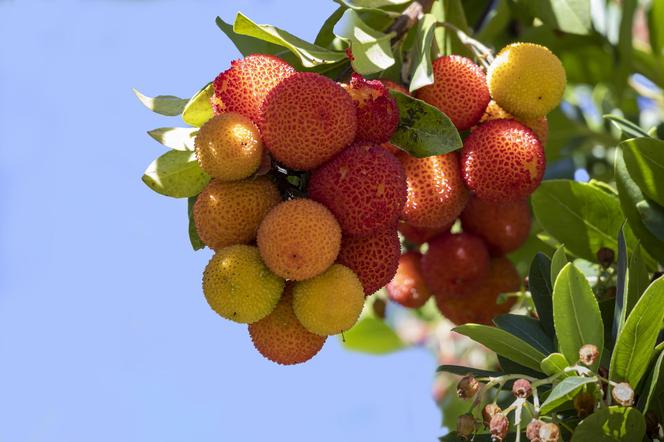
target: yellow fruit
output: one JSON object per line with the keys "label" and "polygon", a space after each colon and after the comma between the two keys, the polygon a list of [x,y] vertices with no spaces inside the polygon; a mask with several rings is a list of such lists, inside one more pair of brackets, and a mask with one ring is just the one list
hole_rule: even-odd
{"label": "yellow fruit", "polygon": [[212,249],[218,249],[235,244],[249,243],[255,239],[258,227],[269,210],[280,202],[280,195],[276,186],[266,177],[260,177],[255,179],[232,182],[225,182],[214,179],[206,187],[198,197],[194,206],[194,218],[196,229],[202,241]]}
{"label": "yellow fruit", "polygon": [[281,299],[272,313],[259,321],[249,325],[248,329],[254,346],[265,358],[282,365],[290,365],[304,362],[314,357],[324,345],[327,337],[314,334],[305,329],[294,314],[292,303],[292,284],[288,283]]}
{"label": "yellow fruit", "polygon": [[296,283],[293,289],[293,307],[295,314],[304,327],[311,332],[320,335],[331,335],[340,333],[351,328],[357,321],[364,305],[364,291],[360,280],[352,270],[340,264],[334,264],[325,272],[313,278]]}
{"label": "yellow fruit", "polygon": [[301,280],[313,277],[325,271],[336,259],[339,252],[341,241],[341,228],[333,215],[325,206],[310,199],[296,199],[281,203],[269,212],[259,227],[257,241],[261,255],[266,264],[274,273],[285,278],[295,280]]}
{"label": "yellow fruit", "polygon": [[242,179],[251,176],[258,168],[261,162],[263,146],[258,128],[250,119],[238,113],[228,112],[216,116],[206,122],[200,129],[195,139],[195,150],[201,168],[209,175],[223,181],[230,181]]}
{"label": "yellow fruit", "polygon": [[515,119],[531,129],[539,139],[543,147],[546,145],[548,134],[548,121],[546,116],[534,118],[517,118],[507,112],[499,106],[496,102],[492,100],[487,107],[484,114],[478,124],[497,119]]}
{"label": "yellow fruit", "polygon": [[261,260],[259,252],[256,247],[245,245],[234,245],[217,251],[206,267],[203,277],[203,290],[207,301],[212,309],[224,318],[241,323],[252,323],[264,318],[273,311],[283,292],[285,281],[270,271]]}
{"label": "yellow fruit", "polygon": [[502,49],[489,67],[487,80],[492,98],[506,111],[520,118],[536,118],[544,116],[560,103],[566,84],[566,76],[565,71],[559,59],[546,47],[530,43],[514,43]]}

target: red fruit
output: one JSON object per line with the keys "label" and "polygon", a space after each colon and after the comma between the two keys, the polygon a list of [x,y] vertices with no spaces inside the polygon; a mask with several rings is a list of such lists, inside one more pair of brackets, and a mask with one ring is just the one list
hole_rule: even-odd
{"label": "red fruit", "polygon": [[528,238],[531,226],[531,216],[527,200],[519,200],[501,203],[495,203],[472,196],[461,215],[463,230],[481,237],[487,244],[492,253],[499,255],[506,254],[519,248]]}
{"label": "red fruit", "polygon": [[400,84],[390,80],[384,79],[380,79],[379,81],[387,88],[390,90],[393,90],[410,96],[411,94],[408,90],[407,88]]}
{"label": "red fruit", "polygon": [[403,152],[402,150],[390,143],[384,143],[380,145],[389,152],[394,155],[396,155],[401,152]]}
{"label": "red fruit", "polygon": [[485,75],[481,68],[469,59],[458,55],[442,56],[433,62],[434,84],[419,88],[415,93],[416,97],[423,100],[439,109],[447,115],[459,131],[468,129],[477,123],[483,115],[490,100],[490,96]]}
{"label": "red fruit", "polygon": [[456,153],[452,152],[447,154],[422,158],[417,158],[402,152],[397,156],[403,165],[408,185],[408,197],[403,212],[402,219],[412,226],[430,228],[440,228],[452,224],[462,211],[468,199],[469,194],[462,180]]}
{"label": "red fruit", "polygon": [[357,126],[356,141],[362,141],[380,143],[387,142],[395,131],[399,121],[399,112],[395,100],[390,96],[387,88],[379,80],[368,80],[354,72],[349,85],[343,85],[352,98],[357,110]]}
{"label": "red fruit", "polygon": [[404,222],[400,222],[398,226],[399,231],[408,242],[416,245],[420,245],[427,242],[431,239],[438,235],[449,231],[452,225],[446,225],[441,228],[424,228],[416,227]]}
{"label": "red fruit", "polygon": [[545,166],[545,156],[540,141],[531,129],[514,120],[499,119],[489,121],[477,127],[465,140],[461,158],[461,167],[464,180],[467,186],[480,198],[496,202],[512,201],[522,199],[531,194],[539,185],[543,177]]}
{"label": "red fruit", "polygon": [[384,228],[395,225],[402,211],[406,198],[406,182],[402,166],[396,158],[380,146],[365,144],[356,144],[346,149],[330,161],[313,172],[309,182],[309,197],[327,206],[334,214],[346,235],[354,236],[367,235]]}
{"label": "red fruit", "polygon": [[478,237],[465,232],[456,234],[443,234],[430,241],[428,250],[422,259],[422,272],[424,279],[432,293],[439,296],[454,297],[463,297],[468,291],[471,284],[486,277],[489,270],[489,254],[484,242]]}
{"label": "red fruit", "polygon": [[275,56],[263,54],[253,54],[242,59],[231,62],[231,68],[219,74],[214,81],[214,95],[211,100],[215,114],[226,112],[236,112],[241,113],[255,122],[259,122],[260,112],[260,107],[268,94],[280,81],[296,73],[295,69],[286,62]]}
{"label": "red fruit", "polygon": [[390,299],[406,307],[413,308],[418,308],[424,305],[431,295],[429,290],[425,283],[421,273],[421,253],[414,251],[410,251],[403,254],[399,259],[398,268],[394,277],[386,286],[386,290]]}
{"label": "red fruit", "polygon": [[270,91],[261,108],[261,117],[259,125],[261,129],[264,143],[275,159],[290,168],[298,170],[311,170],[324,163],[342,150],[354,140],[357,128],[357,120],[355,106],[351,97],[342,87],[328,78],[315,73],[297,73],[285,79]]}
{"label": "red fruit", "polygon": [[343,237],[340,251],[338,256],[337,262],[353,270],[360,280],[363,286],[365,295],[369,295],[375,292],[392,280],[399,264],[400,244],[395,226],[391,226],[371,235],[360,237]]}
{"label": "red fruit", "polygon": [[501,304],[496,303],[498,296],[502,293],[507,293],[519,290],[521,283],[521,279],[514,265],[505,257],[491,259],[488,276],[482,279],[473,282],[464,296],[460,297],[445,295],[435,295],[436,304],[438,308],[445,317],[455,324],[476,323],[480,324],[491,325],[493,318],[501,314],[508,313],[514,303],[513,297]]}

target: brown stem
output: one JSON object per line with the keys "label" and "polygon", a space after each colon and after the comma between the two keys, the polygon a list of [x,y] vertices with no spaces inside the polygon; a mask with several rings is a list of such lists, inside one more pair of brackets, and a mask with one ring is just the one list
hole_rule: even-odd
{"label": "brown stem", "polygon": [[431,8],[433,0],[416,0],[411,3],[386,31],[388,33],[393,32],[396,34],[392,39],[392,43],[399,41],[418,21],[423,14]]}

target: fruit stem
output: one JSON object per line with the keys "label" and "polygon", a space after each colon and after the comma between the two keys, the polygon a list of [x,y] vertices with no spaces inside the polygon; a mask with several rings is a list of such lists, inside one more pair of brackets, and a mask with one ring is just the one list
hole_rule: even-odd
{"label": "fruit stem", "polygon": [[442,26],[456,33],[459,40],[471,50],[476,56],[484,68],[488,69],[489,65],[493,62],[494,58],[493,51],[477,40],[471,37],[463,31],[451,23],[447,22],[440,22],[436,25]]}
{"label": "fruit stem", "polygon": [[392,32],[396,35],[392,38],[391,43],[393,44],[400,40],[418,21],[423,14],[431,8],[433,0],[414,0],[392,24],[387,30],[386,33]]}

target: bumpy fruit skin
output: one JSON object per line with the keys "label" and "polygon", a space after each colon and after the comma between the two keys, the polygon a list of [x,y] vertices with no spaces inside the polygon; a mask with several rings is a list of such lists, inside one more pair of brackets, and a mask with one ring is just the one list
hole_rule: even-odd
{"label": "bumpy fruit skin", "polygon": [[438,228],[431,228],[415,227],[403,221],[398,224],[398,230],[403,236],[405,240],[415,245],[420,245],[441,234],[449,231],[451,227],[451,224]]}
{"label": "bumpy fruit skin", "polygon": [[266,317],[248,326],[250,336],[255,347],[265,358],[282,365],[291,365],[306,362],[315,356],[325,344],[326,337],[314,334],[305,329],[295,315],[292,305],[292,284],[289,283],[275,309]]}
{"label": "bumpy fruit skin", "polygon": [[285,281],[270,271],[261,260],[259,252],[256,247],[245,245],[235,245],[218,250],[206,266],[203,277],[203,290],[207,301],[212,309],[224,318],[241,323],[252,323],[263,319],[273,311],[279,300],[284,289]]}
{"label": "bumpy fruit skin", "polygon": [[502,255],[514,251],[523,245],[528,238],[531,226],[531,215],[527,200],[519,200],[501,203],[495,203],[472,196],[461,215],[463,230],[481,237],[487,244],[493,255]]}
{"label": "bumpy fruit skin", "polygon": [[436,107],[446,114],[454,124],[458,130],[466,130],[476,124],[482,116],[490,100],[490,95],[487,87],[486,78],[481,68],[466,57],[455,55],[439,57],[433,63],[434,83],[419,89],[415,92],[415,96]]}
{"label": "bumpy fruit skin", "polygon": [[396,129],[399,121],[399,112],[395,100],[389,94],[388,88],[379,80],[368,80],[357,73],[353,73],[349,85],[343,85],[352,98],[357,110],[357,126],[356,141],[383,143],[388,141]]}
{"label": "bumpy fruit skin", "polygon": [[204,124],[200,129],[195,139],[195,150],[198,161],[202,169],[209,175],[223,181],[231,181],[246,178],[256,172],[261,162],[263,151],[263,145],[258,128],[250,119],[238,113],[230,112],[215,116]]}
{"label": "bumpy fruit skin", "polygon": [[545,172],[545,156],[541,143],[532,130],[517,121],[500,119],[486,122],[475,129],[464,141],[461,158],[461,167],[464,180],[468,188],[480,198],[495,202],[512,201],[525,198],[539,186]]}
{"label": "bumpy fruit skin", "polygon": [[560,103],[566,84],[566,74],[561,62],[549,49],[543,46],[531,43],[513,43],[502,49],[497,55],[488,70],[487,81],[492,98],[506,111],[521,118],[534,118],[543,117]]}
{"label": "bumpy fruit skin", "polygon": [[400,250],[400,242],[395,225],[366,236],[358,237],[343,236],[337,262],[351,269],[359,278],[364,288],[365,295],[370,295],[390,282],[396,273],[399,264]]}
{"label": "bumpy fruit skin", "polygon": [[493,100],[491,100],[478,124],[497,119],[514,119],[528,127],[533,131],[540,141],[543,147],[546,146],[548,138],[548,121],[546,116],[534,118],[517,118],[503,109]]}
{"label": "bumpy fruit skin", "polygon": [[403,168],[398,160],[382,147],[368,144],[355,144],[345,150],[311,174],[308,190],[311,198],[327,206],[337,218],[345,234],[353,236],[367,235],[384,228],[395,225],[406,201],[406,181]]}
{"label": "bumpy fruit skin", "polygon": [[410,96],[411,94],[406,87],[403,86],[403,85],[390,80],[384,79],[379,79],[379,80],[384,86],[390,90],[393,90]]}
{"label": "bumpy fruit skin", "polygon": [[400,256],[397,272],[393,279],[387,284],[386,289],[388,295],[391,300],[405,307],[412,308],[421,308],[431,296],[431,294],[421,274],[421,253],[414,251],[409,251]]}
{"label": "bumpy fruit skin", "polygon": [[265,217],[258,230],[257,241],[261,255],[266,264],[274,273],[287,279],[301,280],[313,277],[325,271],[336,259],[339,252],[341,241],[341,231],[338,223],[330,211],[324,206],[314,201],[307,199],[296,199],[281,203],[272,209]]}
{"label": "bumpy fruit skin", "polygon": [[260,127],[266,147],[277,160],[286,166],[298,170],[312,170],[328,160],[347,146],[354,140],[357,129],[357,121],[355,105],[349,94],[338,84],[326,77],[315,73],[297,73],[280,82],[267,96],[261,108]]}
{"label": "bumpy fruit skin", "polygon": [[429,242],[429,248],[421,260],[423,278],[433,295],[449,297],[463,297],[475,282],[484,279],[489,271],[489,253],[483,241],[477,236],[465,232],[456,234],[443,234]]}
{"label": "bumpy fruit skin", "polygon": [[414,227],[437,229],[452,224],[462,211],[469,197],[469,193],[465,186],[459,168],[458,157],[455,151],[447,154],[422,158],[417,158],[401,152],[397,157],[404,167],[407,183],[407,201],[403,210],[402,219]]}
{"label": "bumpy fruit skin", "polygon": [[313,278],[298,282],[294,285],[293,292],[294,297],[293,306],[295,314],[304,327],[311,332],[323,336],[337,334],[350,329],[357,321],[364,305],[364,292],[361,282],[352,270],[340,264],[334,264],[325,272]]}
{"label": "bumpy fruit skin", "polygon": [[214,94],[211,100],[214,112],[218,114],[224,112],[239,112],[254,121],[258,122],[260,115],[260,108],[268,93],[282,80],[296,73],[295,69],[286,62],[275,56],[263,54],[253,54],[241,59],[231,62],[231,68],[219,74],[213,82]]}
{"label": "bumpy fruit skin", "polygon": [[216,250],[234,244],[249,243],[255,239],[259,225],[268,212],[282,200],[277,188],[268,177],[260,177],[253,180],[246,180],[230,182],[225,182],[214,179],[207,185],[198,197],[193,210],[196,229],[202,241],[209,247]]}
{"label": "bumpy fruit skin", "polygon": [[436,305],[443,315],[456,325],[471,323],[490,325],[493,318],[501,314],[508,313],[514,303],[512,298],[501,304],[496,303],[498,296],[502,293],[509,293],[519,289],[521,281],[518,273],[513,264],[505,257],[491,259],[488,276],[473,283],[464,296],[460,297],[441,295],[435,295]]}

